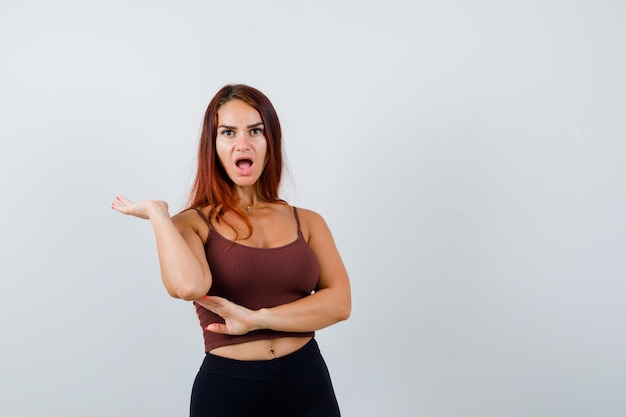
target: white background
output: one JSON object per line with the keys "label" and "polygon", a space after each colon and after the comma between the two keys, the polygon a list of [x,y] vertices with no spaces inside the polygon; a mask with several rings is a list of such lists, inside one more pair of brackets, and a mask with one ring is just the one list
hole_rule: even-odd
{"label": "white background", "polygon": [[626,3],[617,0],[413,1],[66,1],[2,0],[0,7],[0,177],[2,229],[0,235],[0,328],[0,416],[187,416],[191,384],[204,354],[201,333],[192,305],[168,297],[161,284],[150,224],[111,211],[114,196],[167,199],[174,213],[184,206],[194,172],[195,154],[203,113],[212,95],[226,83],[243,82],[263,90],[274,103],[283,124],[288,171],[283,195],[290,203],[319,211],[330,225],[352,278],[354,306],[351,320],[317,333],[345,417],[416,416],[439,417],[625,416],[626,333],[624,329],[626,278]]}

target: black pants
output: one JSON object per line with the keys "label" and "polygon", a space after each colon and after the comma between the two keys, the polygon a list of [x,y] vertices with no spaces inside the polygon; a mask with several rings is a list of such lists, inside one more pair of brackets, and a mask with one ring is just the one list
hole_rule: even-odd
{"label": "black pants", "polygon": [[339,417],[340,413],[328,370],[319,350],[317,342],[313,339],[303,347],[290,355],[270,360],[260,361],[240,361],[207,354],[194,381],[191,398],[190,417]]}

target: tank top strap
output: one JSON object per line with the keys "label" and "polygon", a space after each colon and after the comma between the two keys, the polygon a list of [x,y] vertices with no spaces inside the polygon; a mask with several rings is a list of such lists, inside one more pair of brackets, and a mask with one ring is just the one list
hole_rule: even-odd
{"label": "tank top strap", "polygon": [[294,214],[297,224],[297,232],[299,233],[301,232],[300,221],[298,215],[297,209],[294,205],[293,210],[294,210]]}
{"label": "tank top strap", "polygon": [[212,227],[210,222],[206,216],[202,212],[199,208],[194,208],[198,214],[205,222],[210,230],[212,230]]}

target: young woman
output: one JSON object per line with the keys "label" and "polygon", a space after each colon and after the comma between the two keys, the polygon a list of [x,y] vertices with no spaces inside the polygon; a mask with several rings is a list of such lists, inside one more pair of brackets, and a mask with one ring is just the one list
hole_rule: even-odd
{"label": "young woman", "polygon": [[155,234],[163,284],[172,297],[193,301],[203,330],[206,355],[195,380],[191,396],[191,416],[290,416],[332,417],[340,414],[328,371],[314,338],[314,332],[348,318],[351,310],[351,296],[348,275],[327,225],[320,215],[312,211],[287,205],[278,195],[282,169],[281,126],[272,104],[262,92],[245,85],[229,85],[222,88],[211,101],[206,112],[199,147],[197,172],[187,209],[170,218],[167,202],[154,200],[134,202],[120,195],[112,204],[114,210],[151,221]]}

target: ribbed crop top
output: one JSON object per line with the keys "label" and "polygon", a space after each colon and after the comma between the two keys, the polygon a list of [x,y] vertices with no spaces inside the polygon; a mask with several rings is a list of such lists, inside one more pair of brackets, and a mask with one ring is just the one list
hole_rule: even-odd
{"label": "ribbed crop top", "polygon": [[[283,246],[272,248],[257,248],[240,244],[227,239],[218,233],[207,220],[209,233],[205,246],[205,252],[212,275],[212,285],[208,294],[223,297],[235,303],[253,310],[273,307],[295,301],[311,294],[318,286],[320,270],[316,255],[305,240],[301,230],[297,210],[294,206],[294,214],[297,225],[297,239]],[[205,352],[221,346],[257,340],[291,336],[314,336],[314,332],[299,333],[276,331],[266,329],[253,331],[243,335],[227,335],[211,332],[204,329],[210,323],[224,323],[223,318],[194,302],[200,324],[203,329]]]}

